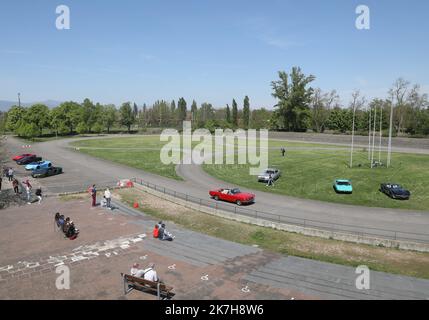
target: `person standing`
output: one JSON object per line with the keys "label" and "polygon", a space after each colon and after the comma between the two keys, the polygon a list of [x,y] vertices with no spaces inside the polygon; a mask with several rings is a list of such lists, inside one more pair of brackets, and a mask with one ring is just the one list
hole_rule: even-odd
{"label": "person standing", "polygon": [[17,179],[15,179],[17,178],[13,179],[12,184],[14,192],[16,195],[19,194],[19,183]]}
{"label": "person standing", "polygon": [[96,195],[97,191],[95,185],[95,183],[92,187],[91,191],[92,201],[92,207],[95,207],[96,205]]}
{"label": "person standing", "polygon": [[285,155],[286,150],[285,149],[283,146],[281,149],[282,157],[286,156]]}
{"label": "person standing", "polygon": [[36,195],[39,201],[38,200],[38,204],[41,204],[42,198],[42,190],[40,186],[37,190],[36,188],[35,196]]}
{"label": "person standing", "polygon": [[272,179],[272,175],[270,172],[268,179],[267,187],[268,186],[274,186],[273,177]]}
{"label": "person standing", "polygon": [[106,200],[106,207],[110,209],[112,209],[111,204],[111,198],[112,196],[110,191],[109,188],[106,188],[105,193],[104,191],[104,196]]}
{"label": "person standing", "polygon": [[31,193],[32,187],[28,179],[24,182],[23,182],[25,186],[27,197],[28,204],[31,204]]}
{"label": "person standing", "polygon": [[8,173],[8,181],[13,181],[14,170],[11,168],[9,168]]}

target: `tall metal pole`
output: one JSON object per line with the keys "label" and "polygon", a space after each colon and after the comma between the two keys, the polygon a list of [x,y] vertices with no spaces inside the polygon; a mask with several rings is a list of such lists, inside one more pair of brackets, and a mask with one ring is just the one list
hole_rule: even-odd
{"label": "tall metal pole", "polygon": [[391,141],[392,135],[393,117],[393,100],[392,98],[391,105],[390,119],[389,132],[388,149],[387,163],[387,167],[389,167],[391,163]]}
{"label": "tall metal pole", "polygon": [[375,142],[376,124],[376,105],[374,108],[374,117],[373,134],[372,143],[371,160],[371,168],[373,168],[374,156]]}
{"label": "tall metal pole", "polygon": [[383,107],[381,104],[380,109],[380,126],[379,143],[379,158],[378,162],[381,163],[381,150],[382,134],[382,117]]}
{"label": "tall metal pole", "polygon": [[353,115],[352,132],[352,139],[351,146],[350,163],[350,168],[352,168],[353,156],[354,140],[355,123],[355,114],[356,108],[354,104],[353,106]]}
{"label": "tall metal pole", "polygon": [[368,144],[368,160],[370,160],[371,148],[371,106],[367,107],[369,108],[369,123]]}
{"label": "tall metal pole", "polygon": [[20,93],[18,93],[18,106],[21,107],[20,97]]}

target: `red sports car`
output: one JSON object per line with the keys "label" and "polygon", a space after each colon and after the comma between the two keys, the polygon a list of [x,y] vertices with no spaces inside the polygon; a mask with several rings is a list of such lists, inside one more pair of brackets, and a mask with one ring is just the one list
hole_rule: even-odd
{"label": "red sports car", "polygon": [[25,157],[30,156],[34,156],[32,155],[36,156],[33,154],[20,154],[22,155],[18,155],[12,158],[12,160],[16,161],[20,160]]}
{"label": "red sports car", "polygon": [[238,188],[234,188],[232,189],[221,189],[213,190],[209,191],[209,194],[213,199],[236,203],[238,205],[244,204],[253,203],[255,199],[255,195],[250,193],[241,192]]}

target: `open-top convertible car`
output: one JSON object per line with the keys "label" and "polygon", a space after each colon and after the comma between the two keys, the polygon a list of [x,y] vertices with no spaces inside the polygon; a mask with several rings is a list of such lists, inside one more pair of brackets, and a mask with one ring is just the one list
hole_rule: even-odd
{"label": "open-top convertible car", "polygon": [[60,174],[63,172],[61,167],[48,167],[50,168],[45,168],[33,170],[31,174],[33,178],[38,178],[47,177]]}
{"label": "open-top convertible car", "polygon": [[33,162],[29,164],[28,163],[25,167],[26,170],[34,170],[46,168],[52,167],[52,165],[51,161],[44,160],[44,161]]}
{"label": "open-top convertible car", "polygon": [[393,199],[409,200],[411,194],[409,190],[404,189],[401,185],[393,183],[382,183],[380,186],[380,191],[384,193]]}
{"label": "open-top convertible car", "polygon": [[353,190],[352,185],[350,180],[344,179],[336,179],[334,182],[333,187],[336,193],[352,193]]}
{"label": "open-top convertible car", "polygon": [[12,160],[17,161],[23,159],[24,157],[33,156],[37,156],[33,154],[20,154],[22,155],[17,155],[12,158]]}
{"label": "open-top convertible car", "polygon": [[32,156],[27,156],[22,158],[22,159],[16,161],[17,164],[20,165],[24,165],[35,162],[41,161],[43,159],[40,157],[35,156],[37,155],[30,155]]}
{"label": "open-top convertible car", "polygon": [[271,176],[274,181],[280,178],[281,173],[279,169],[267,168],[269,169],[265,169],[259,176],[258,174],[258,182],[268,182],[270,174],[271,174]]}
{"label": "open-top convertible car", "polygon": [[253,203],[255,199],[255,195],[250,193],[242,192],[237,188],[234,188],[230,189],[226,188],[224,189],[218,189],[209,191],[209,195],[214,199],[217,200],[221,200],[229,202],[235,203],[238,205],[244,204]]}

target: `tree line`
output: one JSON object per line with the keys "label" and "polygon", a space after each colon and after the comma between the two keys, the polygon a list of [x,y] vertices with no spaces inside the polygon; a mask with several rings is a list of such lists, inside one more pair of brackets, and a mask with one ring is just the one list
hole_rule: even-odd
{"label": "tree line", "polygon": [[[412,135],[429,135],[429,104],[427,94],[422,94],[418,84],[413,85],[402,78],[397,79],[388,91],[385,99],[375,98],[369,101],[357,90],[352,92],[350,102],[347,106],[341,104],[337,91],[324,92],[319,88],[311,88],[311,82],[315,81],[315,76],[303,74],[299,67],[293,67],[289,75],[283,71],[279,72],[279,80],[273,81],[271,85],[273,90],[272,94],[277,100],[271,120],[271,129],[290,131],[304,131],[311,130],[315,132],[322,132],[329,130],[342,133],[346,133],[352,130],[353,116],[355,112],[355,130],[361,134],[367,134],[369,129],[374,130],[388,130],[390,122],[390,113],[393,108],[393,117],[392,121],[394,134],[401,135],[407,134]],[[375,117],[378,121],[373,123]]]}
{"label": "tree line", "polygon": [[250,111],[250,99],[246,96],[243,102],[243,108],[239,108],[237,102],[233,99],[231,109],[228,104],[225,108],[214,108],[212,104],[204,102],[199,106],[194,99],[189,107],[184,97],[177,100],[177,105],[174,100],[170,102],[159,100],[149,107],[145,104],[139,108],[136,103],[125,102],[118,108],[112,104],[104,105],[92,102],[88,97],[81,103],[70,101],[62,103],[58,106],[51,109],[42,104],[35,104],[29,107],[18,106],[14,105],[6,113],[0,113],[0,132],[10,131],[21,137],[32,138],[44,135],[46,131],[56,135],[67,135],[105,132],[110,133],[112,129],[125,128],[129,133],[134,130],[149,128],[160,128],[173,127],[180,128],[184,120],[192,120],[193,128],[206,128],[213,131],[217,128],[265,128],[269,126],[269,120],[272,112],[263,108]]}
{"label": "tree line", "polygon": [[[427,94],[421,94],[419,85],[413,85],[401,78],[397,79],[388,92],[387,98],[383,99],[375,98],[369,101],[358,91],[352,92],[349,105],[342,104],[336,91],[324,92],[319,88],[314,88],[310,85],[316,78],[312,75],[305,75],[299,67],[293,67],[290,73],[279,71],[279,80],[271,81],[272,95],[278,101],[272,110],[262,108],[250,109],[250,97],[246,96],[240,104],[235,99],[224,107],[216,108],[210,103],[206,102],[199,104],[194,100],[189,104],[183,97],[173,101],[159,100],[149,106],[145,104],[139,107],[136,103],[125,102],[118,109],[114,104],[103,105],[86,99],[81,103],[69,101],[51,109],[42,104],[35,104],[29,107],[13,106],[6,112],[0,113],[0,132],[9,131],[23,137],[31,138],[42,135],[47,130],[52,134],[61,135],[109,132],[113,129],[124,128],[129,132],[140,129],[174,127],[180,129],[184,120],[192,120],[193,129],[206,128],[213,131],[217,128],[245,129],[252,128],[302,132],[310,130],[321,133],[327,130],[346,134],[352,130],[353,114],[355,114],[355,129],[357,133],[367,134],[369,130],[387,130],[389,126],[390,112],[393,107],[393,118],[394,134],[429,135],[429,106]],[[374,116],[378,121],[373,123]]]}

